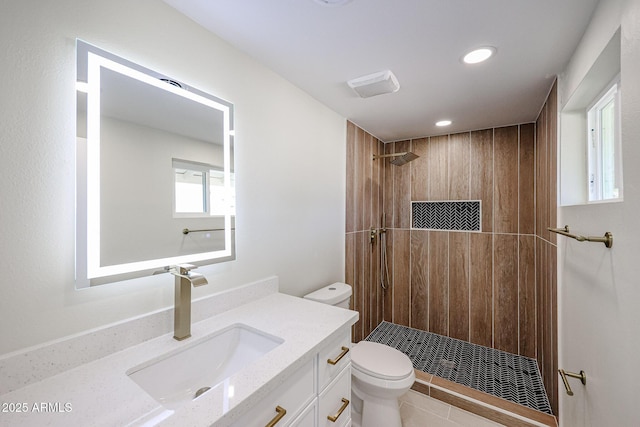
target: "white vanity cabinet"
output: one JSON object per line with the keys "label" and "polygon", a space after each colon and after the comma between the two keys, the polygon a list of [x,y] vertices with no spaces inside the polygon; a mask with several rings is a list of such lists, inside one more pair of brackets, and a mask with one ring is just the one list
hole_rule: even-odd
{"label": "white vanity cabinet", "polygon": [[337,338],[326,343],[313,358],[250,410],[241,416],[232,426],[237,427],[345,427],[351,425],[351,377],[349,348],[350,344],[350,330],[348,329]]}

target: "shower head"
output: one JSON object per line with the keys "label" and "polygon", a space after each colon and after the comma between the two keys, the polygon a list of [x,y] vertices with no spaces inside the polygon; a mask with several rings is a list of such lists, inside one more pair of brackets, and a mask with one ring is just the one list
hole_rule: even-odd
{"label": "shower head", "polygon": [[401,166],[409,162],[418,158],[419,156],[411,152],[404,152],[400,153],[396,153],[383,155],[374,155],[372,159],[391,157],[390,163],[397,166]]}
{"label": "shower head", "polygon": [[406,152],[404,153],[399,153],[398,157],[396,157],[390,160],[390,163],[397,166],[401,166],[419,157],[419,156],[411,152]]}

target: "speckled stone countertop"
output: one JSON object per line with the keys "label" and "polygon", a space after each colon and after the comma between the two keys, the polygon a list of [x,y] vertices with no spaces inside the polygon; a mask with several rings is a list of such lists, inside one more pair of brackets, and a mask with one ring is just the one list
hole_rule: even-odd
{"label": "speckled stone countertop", "polygon": [[[358,318],[358,313],[278,293],[274,293],[201,321],[192,325],[192,337],[182,342],[174,340],[171,333],[152,339],[15,390],[0,396],[0,426],[137,426],[141,425],[184,426],[227,426],[267,395],[306,362],[310,360],[325,342],[347,331]],[[223,386],[215,388],[174,411],[167,410],[152,398],[125,374],[128,370],[140,364],[204,338],[238,322],[283,339],[283,343],[229,378],[234,387],[233,397],[225,395]]]}

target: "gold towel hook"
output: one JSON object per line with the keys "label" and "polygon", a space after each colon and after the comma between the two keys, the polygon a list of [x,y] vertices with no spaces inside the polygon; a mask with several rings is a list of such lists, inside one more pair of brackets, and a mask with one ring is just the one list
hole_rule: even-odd
{"label": "gold towel hook", "polygon": [[566,391],[569,396],[573,396],[574,394],[566,377],[570,377],[580,379],[582,384],[586,386],[586,374],[582,369],[578,374],[571,372],[566,371],[563,369],[559,369],[558,371],[561,377],[565,387]]}

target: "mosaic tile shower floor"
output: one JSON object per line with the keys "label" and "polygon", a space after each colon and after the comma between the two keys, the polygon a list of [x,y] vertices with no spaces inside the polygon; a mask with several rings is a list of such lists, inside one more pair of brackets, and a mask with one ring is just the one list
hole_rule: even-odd
{"label": "mosaic tile shower floor", "polygon": [[399,350],[410,358],[415,369],[434,375],[548,414],[552,413],[537,364],[536,360],[471,343],[387,322],[381,322],[365,340],[386,344]]}

